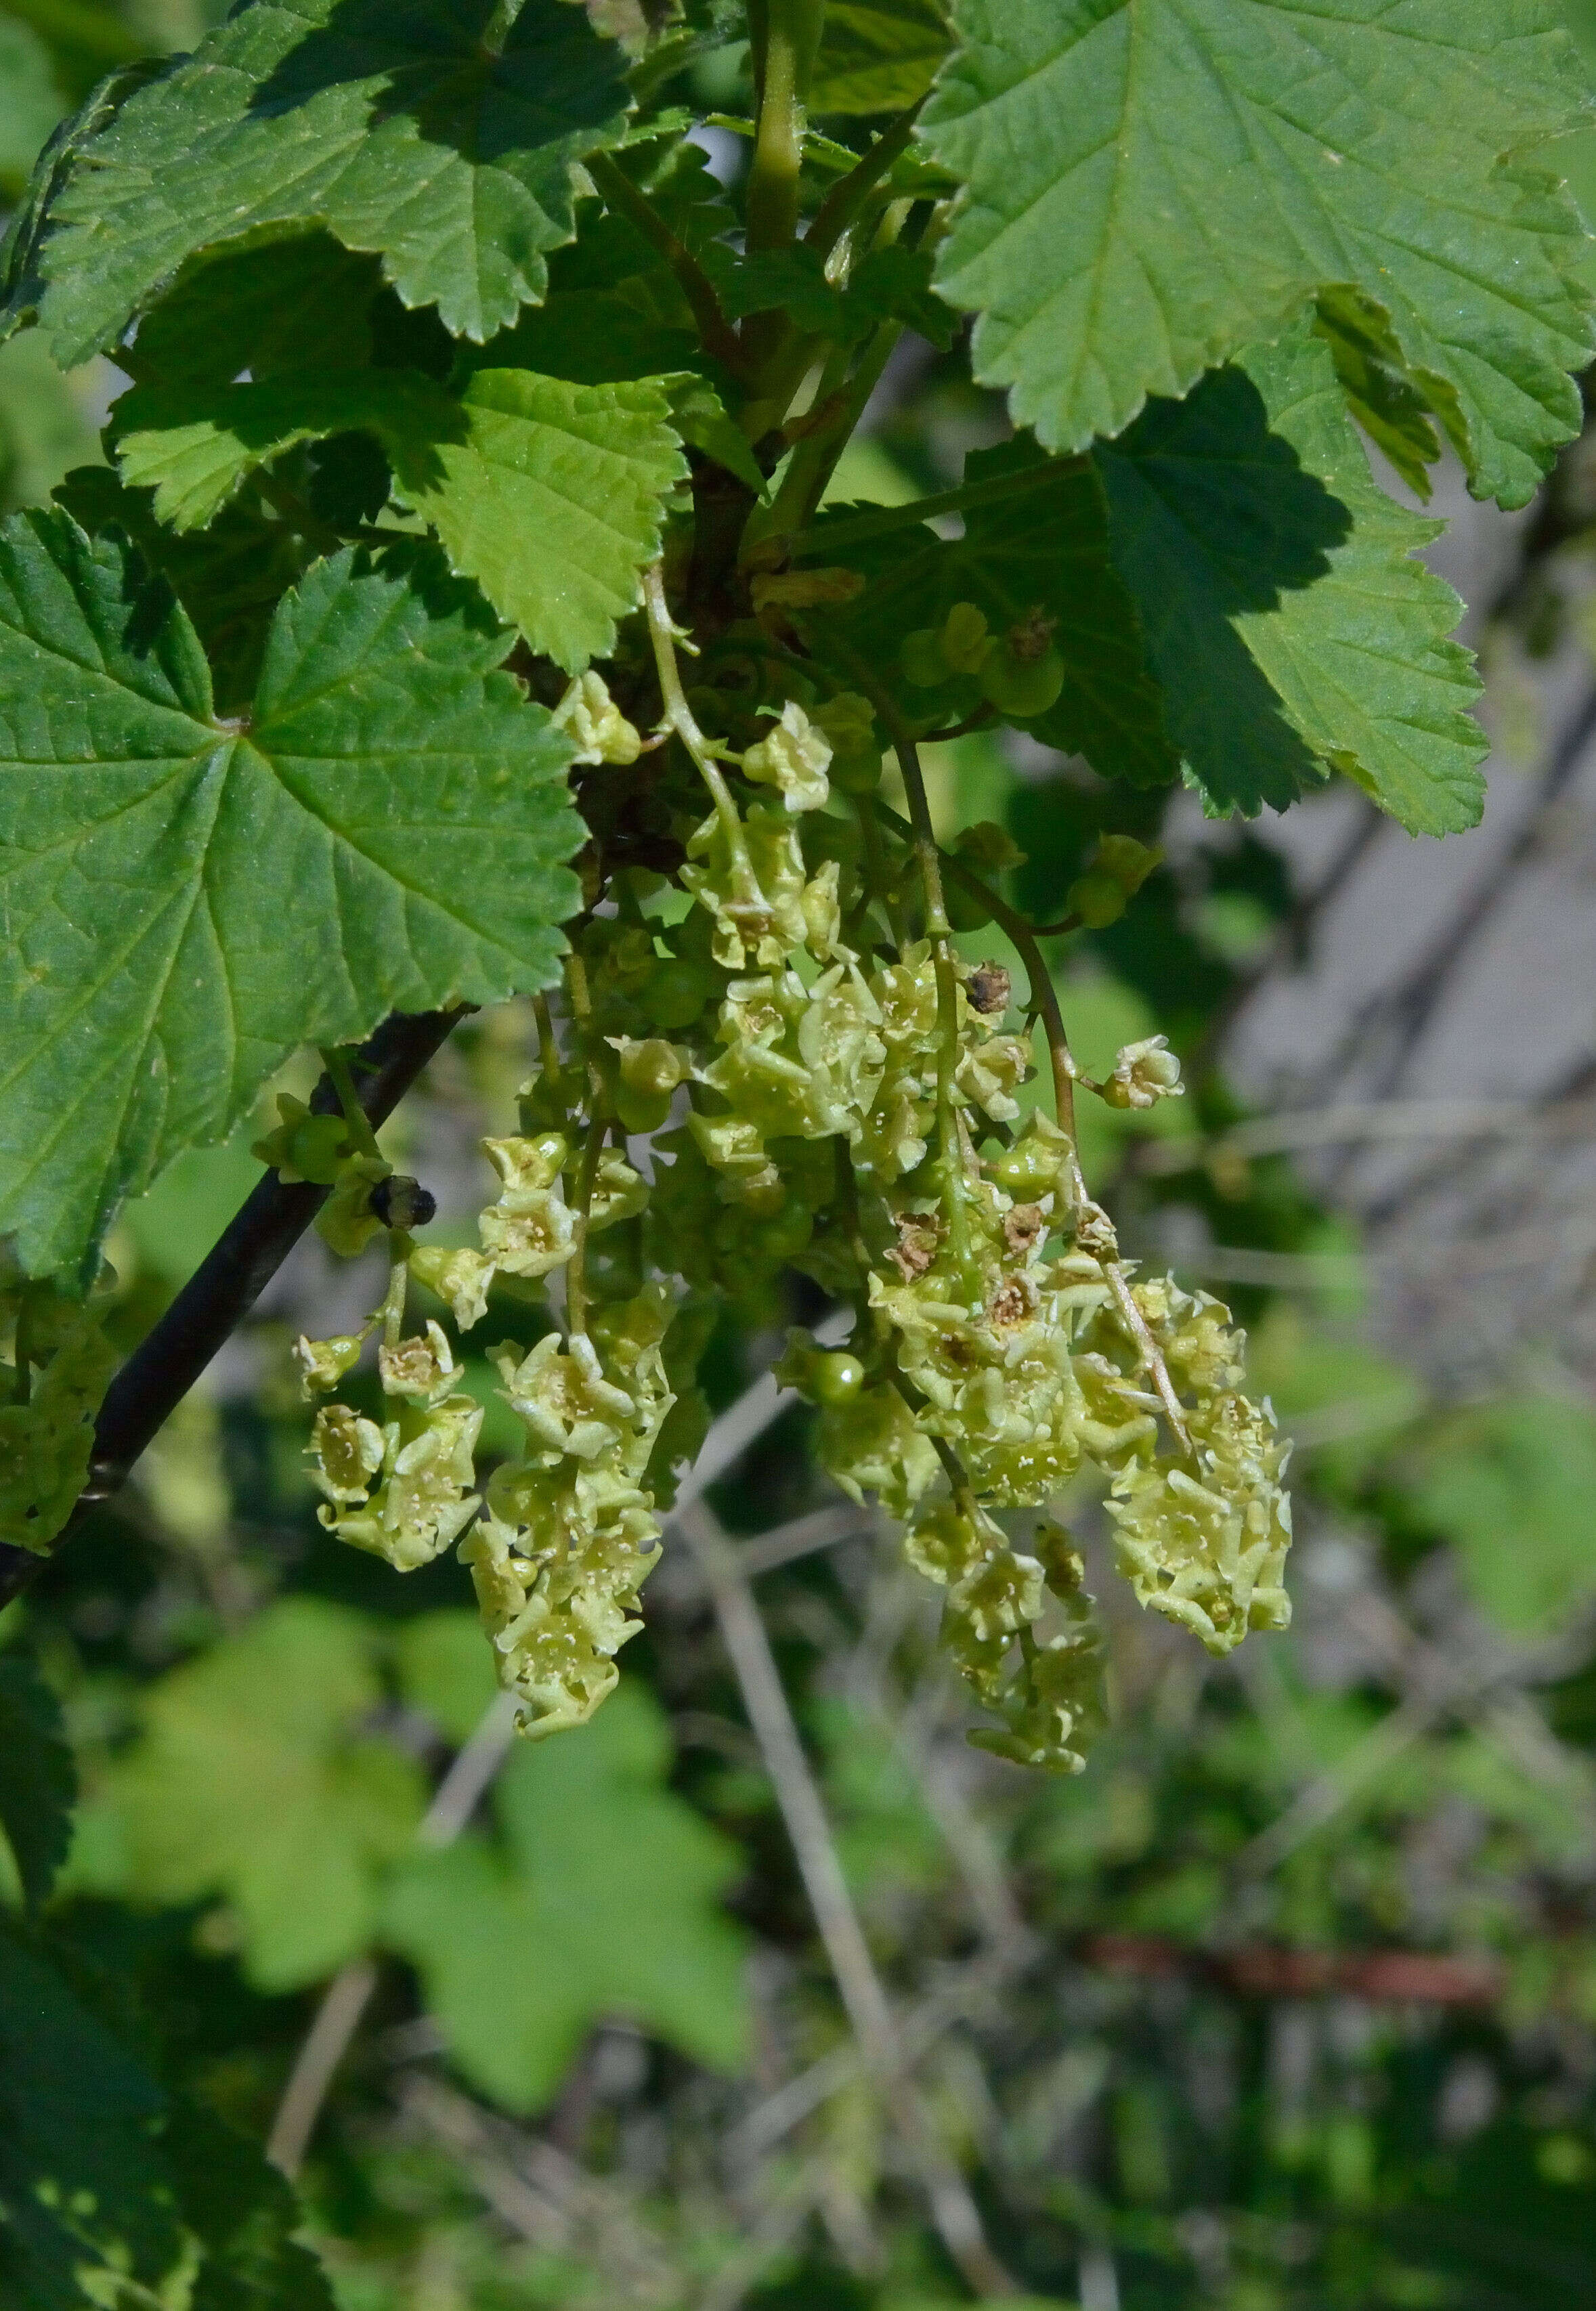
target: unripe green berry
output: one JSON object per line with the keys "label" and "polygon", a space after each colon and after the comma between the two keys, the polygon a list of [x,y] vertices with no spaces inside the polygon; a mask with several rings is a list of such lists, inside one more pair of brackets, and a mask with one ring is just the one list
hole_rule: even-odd
{"label": "unripe green berry", "polygon": [[711,993],[711,982],[707,973],[697,964],[679,958],[659,963],[638,996],[641,1008],[652,1025],[667,1030],[685,1028],[698,1018]]}
{"label": "unripe green berry", "polygon": [[913,630],[904,637],[900,648],[900,663],[906,680],[913,686],[927,689],[940,686],[950,678],[951,671],[943,651],[940,635],[934,629]]}
{"label": "unripe green berry", "polygon": [[1058,1187],[1060,1163],[1059,1154],[1038,1139],[1025,1138],[991,1160],[990,1169],[995,1181],[1007,1193],[1021,1200],[1033,1200]]}
{"label": "unripe green berry", "polygon": [[872,745],[858,752],[833,754],[829,772],[830,782],[834,789],[850,795],[865,795],[874,792],[879,785],[882,772],[882,757],[879,748]]}
{"label": "unripe green berry", "polygon": [[954,673],[973,675],[981,672],[991,644],[987,618],[976,605],[966,602],[954,604],[947,615],[939,638],[942,658]]}
{"label": "unripe green berry", "polygon": [[1004,640],[990,649],[981,666],[980,676],[982,696],[1002,714],[1015,719],[1030,719],[1047,712],[1057,702],[1064,685],[1065,667],[1060,653],[1049,645],[1040,655],[1031,656],[1016,650],[1011,641]]}
{"label": "unripe green berry", "polygon": [[685,1071],[682,1059],[672,1044],[662,1039],[653,1038],[630,1044],[621,1054],[620,1077],[629,1089],[639,1094],[670,1094],[682,1081]]}
{"label": "unripe green berry", "polygon": [[965,932],[981,929],[992,920],[990,906],[977,894],[950,877],[945,891],[945,906],[950,925],[955,931]]}
{"label": "unripe green berry", "polygon": [[818,1404],[834,1408],[847,1404],[860,1393],[866,1380],[865,1367],[858,1357],[844,1350],[820,1355],[815,1358],[808,1374],[807,1391]]}
{"label": "unripe green berry", "polygon": [[1094,870],[1073,883],[1067,894],[1068,911],[1078,915],[1086,927],[1095,929],[1104,929],[1119,920],[1124,912],[1128,896],[1124,885],[1107,873]]}

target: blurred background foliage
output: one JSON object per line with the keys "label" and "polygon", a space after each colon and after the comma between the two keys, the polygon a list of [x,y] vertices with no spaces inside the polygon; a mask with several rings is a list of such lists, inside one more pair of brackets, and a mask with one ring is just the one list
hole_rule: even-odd
{"label": "blurred background foliage", "polygon": [[[951,2170],[1007,2299],[1129,2311],[1575,2311],[1596,2300],[1596,1436],[1590,1322],[1596,1027],[1580,962],[1596,960],[1595,427],[1524,519],[1462,518],[1447,545],[1492,676],[1493,809],[1445,872],[1348,794],[1253,826],[1206,827],[1181,798],[1107,787],[1079,764],[967,739],[934,765],[946,826],[999,819],[1022,853],[1011,894],[1045,919],[1104,830],[1163,842],[1168,859],[1122,923],[1056,948],[1071,1033],[1089,1068],[1157,1027],[1182,1051],[1190,1093],[1147,1121],[1095,1111],[1084,1155],[1131,1249],[1234,1299],[1297,1454],[1294,1630],[1217,1665],[1115,1592],[1091,1495],[1068,1502],[1112,1635],[1112,1723],[1082,1780],[1033,1782],[964,1746],[962,1705],[931,1646],[934,1606],[876,1521],[829,1494],[789,1410],[713,1491],[709,1553],[669,1548],[619,1693],[588,1731],[511,1755],[466,1834],[445,1847],[427,1808],[493,1699],[463,1574],[448,1561],[403,1583],[318,1531],[288,1342],[335,1329],[371,1296],[310,1242],[139,1469],[0,1630],[0,2300],[6,2311],[326,2306],[380,2311],[917,2311],[972,2298],[927,2210]],[[13,198],[53,118],[125,55],[191,42],[207,13],[196,0],[13,0],[0,8],[0,191]],[[879,1985],[915,2123],[855,2034],[777,1802],[783,1768],[721,1642],[727,1595],[754,1598],[824,1800],[823,1836]],[[528,1025],[513,1007],[460,1030],[388,1136],[458,1222],[481,1199],[480,1133],[508,1127]],[[895,501],[956,480],[964,454],[1001,436],[1002,413],[923,343],[895,363],[834,493]],[[181,1160],[119,1229],[118,1321],[131,1344],[179,1286],[258,1173],[242,1144]],[[0,493],[21,507],[94,458],[111,373],[59,379],[28,336],[0,351]],[[766,1366],[799,1302],[741,1309],[707,1365],[719,1410]],[[258,2159],[292,2079],[316,2106],[301,2214]],[[65,1868],[35,1916],[55,1857],[9,1799],[26,1783],[69,1795],[80,1790]],[[874,55],[911,51],[929,0],[834,8]],[[313,2028],[330,1982],[363,2016],[335,2078],[317,2080]],[[507,1296],[474,1336],[471,1382],[496,1417],[487,1347],[537,1321]],[[1596,217],[1596,128],[1565,148],[1571,180]],[[726,51],[697,92],[735,107],[740,56]],[[1596,0],[1568,1],[1596,65]]]}

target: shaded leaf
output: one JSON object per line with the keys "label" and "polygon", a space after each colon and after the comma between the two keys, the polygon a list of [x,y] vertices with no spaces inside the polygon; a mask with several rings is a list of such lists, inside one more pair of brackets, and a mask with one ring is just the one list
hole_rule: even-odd
{"label": "shaded leaf", "polygon": [[406,305],[434,304],[450,332],[483,339],[545,293],[547,254],[574,232],[571,163],[620,136],[625,121],[624,55],[593,32],[582,10],[554,0],[527,0],[502,37],[492,33],[493,0],[258,0],[206,37],[193,57],[130,99],[94,140],[92,166],[65,169],[66,180],[49,200],[40,317],[65,366],[111,344],[196,252],[248,236],[324,228],[348,248],[376,253]]}
{"label": "shaded leaf", "polygon": [[20,1652],[0,1653],[0,1825],[10,1845],[25,1901],[33,1907],[45,1899],[69,1843],[71,1810],[76,1795],[76,1773],[64,1734],[58,1705],[31,1661]]}
{"label": "shaded leaf", "polygon": [[188,2311],[332,2311],[332,2298],[318,2263],[291,2235],[303,2218],[291,2190],[240,2134],[164,2089],[48,1958],[0,1923],[0,2294],[9,2311],[86,2311],[86,2307],[180,2303]]}
{"label": "shaded leaf", "polygon": [[[1053,641],[1067,666],[1065,687],[1056,706],[1029,727],[1049,745],[1085,754],[1102,774],[1147,785],[1167,784],[1179,774],[1179,758],[1164,731],[1163,702],[1147,653],[1136,605],[1112,564],[1103,486],[1091,467],[1050,460],[1022,440],[969,457],[964,475],[967,485],[1001,483],[1016,473],[1033,472],[1033,485],[967,510],[964,538],[946,542],[927,528],[908,529],[859,548],[837,548],[841,558],[868,571],[870,585],[846,621],[856,642],[894,667],[905,632],[940,623],[956,601],[974,602],[997,632],[1039,611],[1056,622]],[[826,535],[824,517],[815,536],[818,552]]]}
{"label": "shaded leaf", "polygon": [[924,94],[950,45],[945,9],[935,0],[829,0],[810,98],[813,113],[863,115],[906,108]]}
{"label": "shaded leaf", "polygon": [[114,1890],[137,1901],[179,1905],[220,1896],[237,1914],[245,1972],[262,1989],[281,1990],[319,1980],[367,1945],[375,1915],[378,1872],[406,1851],[423,1808],[421,1778],[409,1758],[362,1731],[380,1697],[367,1626],[353,1613],[299,1598],[270,1606],[241,1632],[146,1689],[139,1743],[114,1765],[96,1798],[99,1850],[122,1855]]}
{"label": "shaded leaf", "polygon": [[[669,1760],[669,1740],[657,1705],[637,1684],[624,1683],[593,1722],[568,1739],[517,1748],[495,1787],[502,1844],[473,1841],[406,1864],[394,1882],[385,1910],[385,1937],[416,1965],[462,2071],[508,2108],[526,2112],[546,2105],[589,2028],[607,2016],[627,2017],[711,2066],[734,2070],[746,2055],[747,2019],[738,1976],[743,1939],[717,1905],[737,1867],[734,1850],[662,1784]],[[423,1692],[444,1682],[434,1649]]]}
{"label": "shaded leaf", "polygon": [[298,1042],[355,1041],[390,1010],[497,999],[552,976],[576,885],[560,866],[580,832],[563,785],[567,742],[494,665],[508,645],[460,589],[424,572],[366,570],[348,554],[316,566],[275,611],[248,726],[218,720],[194,629],[166,588],[115,539],[92,544],[62,512],[16,516],[0,535],[0,882],[7,1042],[0,1153],[0,1225],[17,1229],[23,1260],[42,1271],[85,1256],[125,1195],[139,1191],[179,1147],[224,1138],[264,1078]]}
{"label": "shaded leaf", "polygon": [[955,0],[960,41],[921,123],[933,153],[969,185],[938,267],[943,293],[979,316],[972,348],[978,379],[1011,388],[1014,414],[1056,450],[1121,432],[1150,394],[1182,395],[1202,371],[1287,323],[1317,290],[1345,283],[1381,308],[1406,370],[1452,437],[1478,493],[1521,505],[1582,416],[1572,378],[1596,344],[1587,294],[1572,278],[1584,246],[1576,211],[1554,178],[1522,157],[1537,141],[1581,123],[1589,102],[1553,0]]}
{"label": "shaded leaf", "polygon": [[1403,372],[1389,330],[1378,310],[1347,291],[1330,291],[1318,299],[1315,329],[1330,346],[1338,378],[1353,416],[1408,486],[1426,503],[1433,493],[1428,467],[1440,458],[1441,445],[1428,405]]}
{"label": "shaded leaf", "polygon": [[165,387],[227,384],[247,370],[255,380],[297,370],[314,375],[362,366],[372,358],[369,310],[382,284],[377,260],[345,249],[326,233],[313,233],[194,261],[139,326],[139,371]]}
{"label": "shaded leaf", "polygon": [[1396,507],[1374,484],[1339,390],[1328,346],[1300,331],[1208,378],[1182,403],[1156,402],[1121,441],[1096,452],[1110,508],[1115,563],[1139,604],[1150,656],[1163,685],[1168,725],[1208,802],[1219,812],[1286,807],[1335,770],[1345,771],[1410,831],[1442,834],[1476,824],[1482,805],[1484,737],[1467,711],[1479,690],[1469,653],[1447,639],[1462,609],[1453,591],[1414,557],[1440,527]]}

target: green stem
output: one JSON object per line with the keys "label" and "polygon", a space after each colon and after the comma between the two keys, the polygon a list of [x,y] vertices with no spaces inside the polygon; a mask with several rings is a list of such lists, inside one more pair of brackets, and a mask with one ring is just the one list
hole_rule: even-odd
{"label": "green stem", "polygon": [[831,642],[881,718],[897,756],[911,808],[912,846],[925,897],[927,930],[932,945],[937,989],[938,1029],[938,1151],[948,1209],[949,1244],[955,1263],[962,1277],[972,1278],[963,1153],[957,1125],[955,1078],[959,1060],[958,989],[941,872],[941,861],[914,734],[891,695],[880,685],[867,660],[833,632]]}
{"label": "green stem", "polygon": [[347,1061],[339,1047],[321,1047],[319,1053],[326,1072],[338,1095],[343,1114],[353,1144],[363,1155],[384,1161],[373,1130],[364,1111]]}
{"label": "green stem", "polygon": [[926,100],[924,96],[907,110],[870,146],[852,170],[840,180],[826,196],[804,236],[806,243],[827,257],[859,216],[872,190],[907,147],[916,121]]}
{"label": "green stem", "polygon": [[734,328],[724,315],[714,285],[700,263],[655,206],[609,154],[589,154],[584,163],[608,206],[623,214],[665,259],[690,306],[704,349],[740,379],[746,369],[743,349]]}
{"label": "green stem", "polygon": [[711,795],[727,842],[739,893],[752,902],[758,898],[757,884],[735,801],[719,766],[712,743],[699,728],[683,690],[676,653],[676,631],[666,599],[662,564],[655,562],[644,572],[643,591],[666,720],[694,761]]}
{"label": "green stem", "polygon": [[[884,508],[868,514],[826,523],[821,529],[798,535],[789,542],[792,559],[829,557],[838,545],[853,545],[917,527],[942,515],[961,514],[1035,490],[1040,469],[1033,467],[981,483],[965,485],[896,508]],[[1051,460],[1051,474],[1079,470],[1086,461],[1082,458]]]}
{"label": "green stem", "polygon": [[751,250],[789,246],[796,237],[807,92],[824,23],[825,0],[765,0],[751,15],[759,46],[758,109],[754,148],[746,196],[746,245]]}
{"label": "green stem", "polygon": [[382,1326],[384,1346],[391,1349],[397,1345],[403,1336],[408,1279],[407,1260],[410,1244],[407,1236],[402,1239],[397,1235],[390,1239],[390,1276],[383,1301],[375,1316]]}
{"label": "green stem", "polygon": [[584,1145],[577,1187],[573,1250],[566,1269],[566,1308],[568,1334],[572,1337],[587,1333],[589,1309],[586,1270],[586,1255],[589,1223],[598,1164],[610,1128],[609,1117],[597,1117],[591,1121]]}

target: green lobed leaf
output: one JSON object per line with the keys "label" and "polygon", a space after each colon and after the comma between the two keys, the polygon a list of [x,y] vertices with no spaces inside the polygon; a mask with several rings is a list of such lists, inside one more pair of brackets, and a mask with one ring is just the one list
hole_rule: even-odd
{"label": "green lobed leaf", "polygon": [[950,44],[945,8],[936,0],[829,0],[810,95],[810,110],[815,114],[866,115],[906,108],[924,95]]}
{"label": "green lobed leaf", "polygon": [[9,1844],[25,1901],[31,1908],[42,1902],[65,1854],[70,1835],[70,1817],[76,1792],[76,1771],[63,1733],[59,1706],[29,1657],[15,1651],[0,1654],[0,1826]]}
{"label": "green lobed leaf", "polygon": [[1352,414],[1403,480],[1426,503],[1433,493],[1428,467],[1441,457],[1441,444],[1428,406],[1404,373],[1389,330],[1377,309],[1347,291],[1329,291],[1317,300],[1315,331],[1330,346],[1338,378]]}
{"label": "green lobed leaf", "polygon": [[[637,1685],[626,1681],[591,1723],[569,1740],[518,1748],[494,1788],[502,1845],[467,1840],[446,1853],[414,1859],[397,1874],[386,1904],[384,1938],[415,1964],[462,2071],[507,2108],[527,2112],[546,2106],[589,2029],[607,2016],[627,2017],[711,2067],[735,2070],[746,2055],[747,2018],[740,1984],[741,1938],[717,1902],[737,1869],[734,1850],[664,1784],[670,1740],[655,1702]],[[419,1697],[439,1693],[458,1737],[467,1714],[456,1698],[459,1677],[445,1647],[436,1642],[414,1657]]]}
{"label": "green lobed leaf", "polygon": [[53,1967],[0,1921],[0,2298],[16,2311],[84,2311],[78,2272],[121,2269],[132,2280],[152,2286],[178,2272],[184,2259],[182,2233],[172,2209],[156,2135],[165,2100],[157,2084],[74,1995]]}
{"label": "green lobed leaf", "polygon": [[1182,403],[1155,402],[1122,440],[1095,453],[1109,505],[1114,562],[1138,605],[1170,729],[1209,806],[1219,813],[1285,807],[1335,770],[1345,772],[1412,832],[1440,834],[1477,824],[1482,804],[1485,738],[1468,711],[1480,688],[1469,653],[1448,639],[1462,611],[1455,593],[1414,557],[1440,526],[1399,509],[1375,484],[1339,391],[1329,347],[1302,330],[1210,376]]}
{"label": "green lobed leaf", "polygon": [[[273,610],[301,574],[303,555],[293,531],[258,504],[241,501],[225,508],[205,531],[179,535],[161,522],[154,512],[154,489],[127,487],[109,467],[92,466],[71,469],[54,493],[56,501],[92,536],[119,527],[167,580],[189,616],[209,661],[217,708],[230,715],[251,699],[258,676]],[[30,336],[0,352],[0,371],[10,352],[43,346]]]}
{"label": "green lobed leaf", "polygon": [[545,293],[547,254],[574,234],[572,164],[623,134],[627,106],[624,54],[592,31],[582,10],[556,0],[525,0],[501,34],[493,0],[257,0],[206,37],[193,57],[127,100],[44,205],[39,312],[64,366],[112,344],[195,254],[222,243],[325,229],[349,249],[374,252],[406,306],[435,305],[451,333],[482,340]]}
{"label": "green lobed leaf", "polygon": [[355,1041],[390,1010],[495,1000],[552,978],[577,885],[563,867],[581,831],[563,789],[568,742],[495,665],[509,646],[462,590],[416,562],[371,570],[347,553],[313,568],[275,612],[249,713],[219,719],[194,629],[167,588],[115,538],[92,543],[58,511],[17,516],[0,531],[0,994],[8,1025],[0,1142],[0,1227],[17,1230],[22,1258],[39,1273],[86,1259],[124,1196],[140,1191],[179,1147],[225,1138],[269,1072],[300,1042]]}
{"label": "green lobed leaf", "polygon": [[121,1856],[102,1889],[137,1901],[179,1905],[220,1896],[236,1912],[245,1972],[259,1988],[281,1991],[319,1980],[367,1946],[376,1914],[379,1873],[407,1850],[423,1806],[422,1779],[411,1760],[362,1730],[380,1699],[371,1632],[358,1616],[317,1600],[296,1598],[270,1606],[238,1634],[144,1690],[142,1736],[129,1755],[116,1761],[93,1801],[99,1851]]}
{"label": "green lobed leaf", "polygon": [[[1039,610],[1056,622],[1053,641],[1067,667],[1064,689],[1056,706],[1029,727],[1050,746],[1085,754],[1101,774],[1146,785],[1167,784],[1179,775],[1179,756],[1165,731],[1164,704],[1148,657],[1136,603],[1113,566],[1103,484],[1090,465],[1048,460],[1030,443],[1016,441],[968,458],[964,480],[977,486],[1030,471],[1033,485],[967,510],[964,538],[946,542],[924,527],[903,531],[859,548],[839,547],[839,557],[868,573],[868,589],[842,620],[856,643],[894,668],[903,635],[915,629],[939,624],[955,602],[973,602],[999,632]],[[824,518],[815,533],[815,552],[824,551]]]}
{"label": "green lobed leaf", "polygon": [[1582,414],[1569,371],[1584,368],[1596,344],[1588,294],[1571,276],[1585,245],[1576,211],[1554,178],[1522,157],[1538,141],[1581,123],[1591,105],[1555,0],[955,0],[959,47],[944,69],[921,125],[931,152],[969,187],[938,259],[938,285],[954,304],[979,314],[972,355],[980,381],[1010,388],[1014,414],[1056,450],[1120,432],[1150,395],[1180,396],[1202,371],[1287,323],[1316,291],[1346,285],[1379,306],[1408,376],[1454,440],[1477,493],[1522,505]]}
{"label": "green lobed leaf", "polygon": [[573,673],[614,648],[616,623],[641,602],[641,570],[658,554],[666,496],[688,475],[659,381],[624,382],[588,387],[517,370],[482,370],[470,378],[463,393],[464,437],[395,457],[398,492],[435,528],[454,570],[475,580],[501,615],[519,627],[532,648]]}
{"label": "green lobed leaf", "polygon": [[226,503],[249,473],[301,441],[362,427],[375,432],[392,462],[399,495],[434,526],[456,572],[475,580],[501,616],[519,626],[532,648],[573,671],[613,649],[616,622],[641,600],[640,570],[658,554],[666,494],[686,476],[664,379],[583,386],[521,371],[479,369],[467,378],[461,398],[413,372],[373,369],[202,388],[137,388],[117,405],[118,457],[126,484],[154,486],[156,515],[181,530],[205,525]]}

